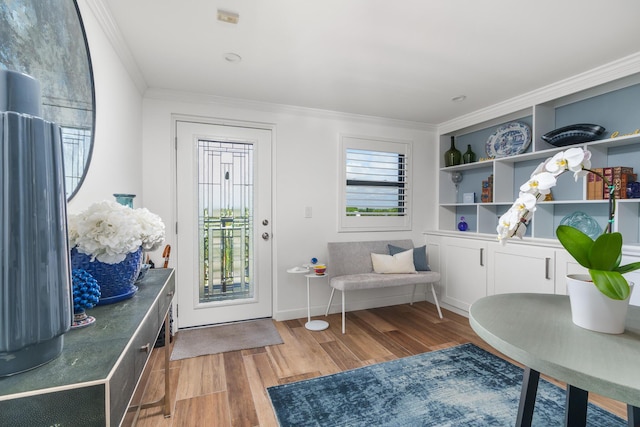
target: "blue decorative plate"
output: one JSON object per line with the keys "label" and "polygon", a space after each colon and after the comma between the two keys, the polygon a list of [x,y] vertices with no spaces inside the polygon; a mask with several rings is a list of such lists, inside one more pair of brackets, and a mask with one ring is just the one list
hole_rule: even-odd
{"label": "blue decorative plate", "polygon": [[526,150],[531,142],[531,131],[528,125],[522,122],[512,122],[499,127],[488,139],[486,143],[486,152],[488,156],[497,158],[510,156],[522,153]]}

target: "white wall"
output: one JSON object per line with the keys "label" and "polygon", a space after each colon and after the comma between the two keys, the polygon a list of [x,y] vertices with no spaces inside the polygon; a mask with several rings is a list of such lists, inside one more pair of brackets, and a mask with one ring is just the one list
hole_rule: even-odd
{"label": "white wall", "polygon": [[[288,268],[307,262],[312,257],[326,260],[326,245],[327,241],[368,240],[399,238],[412,238],[416,244],[423,244],[422,231],[436,227],[436,156],[435,131],[426,128],[378,119],[367,119],[326,112],[269,106],[258,104],[197,99],[177,94],[158,91],[148,91],[143,102],[143,189],[145,206],[165,218],[167,225],[175,222],[175,190],[174,144],[171,138],[172,114],[189,115],[227,120],[268,123],[275,125],[274,157],[275,161],[273,180],[275,193],[273,206],[274,290],[274,318],[281,320],[306,316],[306,288],[303,277],[286,273]],[[340,133],[413,141],[413,230],[408,232],[356,233],[337,233],[337,225],[339,160],[338,155],[338,137]],[[349,296],[349,309],[386,305],[408,301],[409,289],[386,289],[374,291],[361,291]],[[323,314],[330,292],[327,283],[312,288],[312,313]],[[167,243],[172,244],[172,264],[179,255],[179,249],[175,245],[175,235],[169,233]],[[304,209],[307,205],[313,208],[313,218],[304,218]]]}
{"label": "white wall", "polygon": [[[286,269],[306,262],[313,256],[326,260],[326,242],[333,241],[412,238],[416,244],[422,244],[424,230],[436,228],[436,146],[435,129],[381,119],[362,118],[334,113],[258,104],[187,97],[158,91],[147,91],[143,100],[136,85],[107,36],[104,17],[96,18],[101,12],[91,0],[80,0],[79,4],[90,46],[96,90],[96,134],[91,165],[84,183],[68,207],[69,212],[78,212],[96,200],[113,199],[113,193],[136,193],[135,207],[143,206],[160,215],[167,226],[167,243],[172,244],[172,268],[180,252],[175,243],[174,225],[175,221],[175,169],[171,125],[171,114],[195,115],[205,117],[275,124],[275,166],[273,177],[275,195],[273,209],[273,251],[274,317],[281,320],[306,316],[306,288],[301,277],[287,274]],[[337,233],[338,137],[340,133],[413,141],[413,229],[409,232],[360,233]],[[388,289],[360,292],[349,297],[350,310],[408,301],[408,289]],[[325,285],[312,288],[313,313],[323,313],[329,294],[329,287]],[[313,218],[304,218],[304,206],[312,206]],[[157,252],[151,256],[157,264],[162,260]]]}
{"label": "white wall", "polygon": [[126,193],[139,195],[134,201],[135,208],[141,206],[142,198],[142,163],[141,159],[142,115],[142,97],[116,53],[86,1],[80,0],[79,5],[87,36],[93,68],[96,100],[96,116],[95,139],[91,163],[86,177],[79,191],[68,205],[68,212],[78,212],[94,202],[107,199],[114,200],[113,193]]}

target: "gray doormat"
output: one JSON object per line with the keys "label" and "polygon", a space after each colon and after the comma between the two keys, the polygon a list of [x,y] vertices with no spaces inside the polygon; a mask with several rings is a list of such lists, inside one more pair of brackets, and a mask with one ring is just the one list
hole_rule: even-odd
{"label": "gray doormat", "polygon": [[182,330],[178,332],[170,360],[176,360],[231,351],[281,344],[284,342],[274,325],[272,319],[259,319],[259,320],[193,329]]}

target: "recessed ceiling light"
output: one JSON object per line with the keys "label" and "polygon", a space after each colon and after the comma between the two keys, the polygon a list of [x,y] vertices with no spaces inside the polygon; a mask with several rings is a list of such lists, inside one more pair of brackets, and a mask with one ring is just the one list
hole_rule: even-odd
{"label": "recessed ceiling light", "polygon": [[230,53],[226,53],[223,55],[225,60],[228,62],[233,63],[237,63],[241,62],[242,59],[241,56],[235,53],[229,52]]}
{"label": "recessed ceiling light", "polygon": [[462,101],[466,100],[466,96],[464,95],[459,95],[452,98],[451,101],[456,102],[464,102]]}

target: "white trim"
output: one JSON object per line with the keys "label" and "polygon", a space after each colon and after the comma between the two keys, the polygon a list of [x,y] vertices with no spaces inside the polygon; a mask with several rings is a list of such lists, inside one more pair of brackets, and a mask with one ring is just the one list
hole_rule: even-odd
{"label": "white trim", "polygon": [[345,120],[378,125],[385,125],[394,127],[435,132],[438,128],[434,125],[421,122],[406,121],[382,117],[362,115],[329,110],[265,102],[197,93],[154,88],[148,88],[143,97],[150,99],[176,101],[208,105],[216,104],[277,114],[285,113],[296,115],[304,115],[328,119]]}
{"label": "white trim", "polygon": [[439,124],[437,127],[439,135],[460,129],[517,111],[532,107],[537,104],[543,103],[606,83],[640,72],[640,51],[618,60],[565,79],[513,98]]}
{"label": "white trim", "polygon": [[[91,10],[103,31],[137,88],[140,94],[144,94],[147,89],[147,84],[145,79],[139,68],[135,59],[127,45],[117,24],[109,8],[104,0],[78,0],[79,3],[85,3]],[[91,51],[91,37],[89,34],[87,36]]]}

